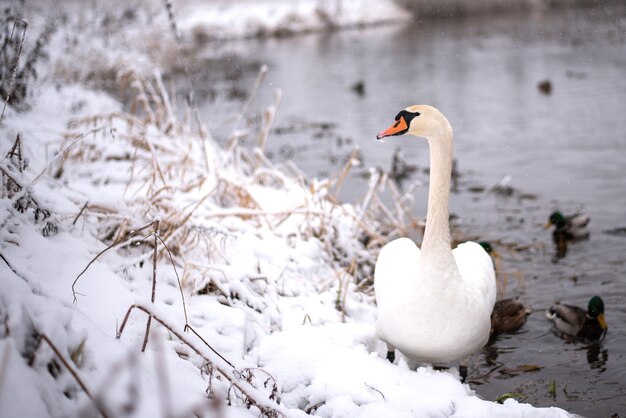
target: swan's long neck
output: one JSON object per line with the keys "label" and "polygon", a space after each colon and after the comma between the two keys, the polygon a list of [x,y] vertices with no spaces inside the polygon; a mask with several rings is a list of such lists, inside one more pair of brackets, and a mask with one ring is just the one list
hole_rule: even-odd
{"label": "swan's long neck", "polygon": [[453,132],[446,120],[444,125],[438,133],[428,138],[430,153],[430,179],[426,225],[421,250],[426,258],[444,266],[455,265],[451,249],[449,225],[449,201],[452,165],[453,143]]}

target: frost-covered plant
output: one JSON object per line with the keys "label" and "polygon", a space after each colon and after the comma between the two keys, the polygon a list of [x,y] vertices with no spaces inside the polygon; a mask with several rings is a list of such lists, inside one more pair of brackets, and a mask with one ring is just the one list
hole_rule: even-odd
{"label": "frost-covered plant", "polygon": [[38,203],[29,181],[25,179],[23,173],[28,165],[28,161],[22,154],[22,143],[20,135],[18,134],[13,145],[0,163],[0,177],[2,180],[2,189],[0,189],[0,198],[7,198],[12,200],[13,209],[20,213],[27,213],[32,214],[32,220],[39,225],[43,225],[41,232],[44,236],[54,235],[58,229],[58,225],[51,217],[50,211]]}
{"label": "frost-covered plant", "polygon": [[[135,98],[129,106],[130,112],[93,116],[72,122],[56,166],[51,173],[56,177],[63,177],[69,163],[73,174],[90,178],[96,184],[123,183],[125,188],[123,203],[112,208],[90,203],[85,211],[97,219],[97,235],[109,243],[125,238],[133,229],[160,218],[161,237],[182,269],[182,282],[194,292],[218,294],[226,304],[239,303],[265,315],[271,325],[277,297],[287,291],[276,285],[276,280],[300,280],[309,273],[298,266],[289,267],[289,254],[285,255],[281,269],[273,265],[277,260],[252,259],[248,267],[235,266],[235,259],[248,255],[235,255],[242,243],[240,237],[249,235],[274,240],[287,251],[297,250],[292,247],[293,238],[311,242],[333,271],[319,272],[313,283],[328,275],[342,283],[357,282],[361,290],[370,289],[376,252],[388,235],[399,234],[405,227],[401,222],[402,214],[392,215],[376,195],[387,179],[377,173],[363,204],[357,206],[340,204],[333,195],[349,171],[349,167],[333,179],[321,181],[308,179],[289,167],[275,166],[266,159],[260,148],[244,149],[232,141],[229,150],[222,150],[210,137],[203,137],[182,120],[159,76],[149,80],[133,71],[120,75],[120,80],[135,91]],[[150,247],[150,240],[130,240],[120,250],[137,253],[136,243]],[[274,206],[268,196],[289,200],[279,209],[269,209]],[[340,285],[337,307],[341,307],[345,292]],[[113,162],[121,169],[114,172],[103,168]],[[398,213],[402,211],[402,201],[397,200]],[[136,255],[138,260],[148,257]],[[159,257],[167,256],[160,250]]]}
{"label": "frost-covered plant", "polygon": [[28,93],[30,84],[37,76],[36,63],[46,56],[45,48],[55,30],[54,22],[49,22],[43,29],[29,50],[24,50],[24,45],[27,33],[27,23],[22,19],[11,8],[6,8],[0,19],[0,95],[3,101],[3,112],[7,103],[15,107],[24,108]]}

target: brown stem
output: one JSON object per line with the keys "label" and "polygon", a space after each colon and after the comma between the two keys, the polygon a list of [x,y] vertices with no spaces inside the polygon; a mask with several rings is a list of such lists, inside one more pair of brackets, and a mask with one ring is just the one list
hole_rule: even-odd
{"label": "brown stem", "polygon": [[29,281],[17,271],[15,269],[9,262],[6,258],[1,252],[0,254],[0,259],[2,259],[9,268],[15,275],[23,280],[28,283],[29,283]]}
{"label": "brown stem", "polygon": [[152,320],[152,316],[148,316],[148,319],[146,325],[146,329],[144,334],[144,338],[141,351],[144,353],[148,342],[149,333],[151,325]]}
{"label": "brown stem", "polygon": [[8,170],[0,166],[0,170],[2,173],[4,175],[11,181],[20,189],[18,190],[23,190],[24,188],[24,186],[18,182],[15,178],[10,175]]}
{"label": "brown stem", "polygon": [[104,249],[98,253],[78,275],[73,282],[71,287],[73,295],[73,303],[75,304],[77,301],[75,287],[76,284],[79,279],[89,268],[97,259],[109,250],[114,247],[126,241],[130,238],[136,235],[154,225],[155,222],[152,222],[136,230],[131,231],[127,236],[120,238]]}
{"label": "brown stem", "polygon": [[234,365],[229,361],[225,358],[216,350],[202,337],[189,325],[187,324],[185,327],[185,331],[189,330],[201,340],[206,346],[223,360],[229,365],[234,368]]}
{"label": "brown stem", "polygon": [[6,109],[7,104],[9,101],[13,92],[15,81],[17,77],[17,70],[19,61],[22,51],[28,23],[22,19],[18,17],[16,17],[11,33],[11,38],[12,38],[16,27],[18,22],[23,24],[23,30],[21,40],[20,40],[18,52],[16,57],[14,66],[11,73],[11,79],[7,91],[7,95],[4,101],[2,111],[0,115],[0,121],[2,120]]}
{"label": "brown stem", "polygon": [[[153,262],[153,269],[151,301],[154,305],[155,299],[156,289],[157,267],[158,240],[159,236],[159,228],[160,220],[156,220],[154,223],[154,239]],[[145,334],[141,352],[144,352],[146,348],[148,341],[152,318],[153,317],[149,316],[147,321]]]}
{"label": "brown stem", "polygon": [[75,218],[72,223],[72,225],[75,225],[78,220],[83,213],[87,207],[89,202],[87,200]]}
{"label": "brown stem", "polygon": [[6,157],[9,158],[13,158],[17,156],[18,160],[22,160],[21,144],[21,138],[19,132],[16,136],[16,139],[11,149],[7,154]]}
{"label": "brown stem", "polygon": [[49,345],[61,362],[90,399],[103,417],[108,418],[108,416],[104,409],[100,403],[96,401],[89,390],[85,384],[68,362],[63,356],[58,349],[52,342],[45,334],[40,333],[39,335],[43,341],[44,341]]}
{"label": "brown stem", "polygon": [[180,292],[182,301],[185,320],[185,326],[188,326],[188,318],[185,301],[184,295],[180,278],[177,272],[177,271],[173,257],[173,256],[170,250],[162,238],[158,234],[158,238],[161,242],[165,248],[168,254],[178,282]]}
{"label": "brown stem", "polygon": [[287,416],[287,410],[283,407],[268,399],[263,399],[264,395],[248,382],[240,379],[241,373],[236,370],[230,363],[224,360],[222,356],[215,357],[204,351],[182,333],[178,332],[175,328],[159,317],[153,310],[152,305],[146,306],[139,304],[135,304],[130,307],[125,315],[118,333],[117,338],[120,338],[125,328],[128,319],[132,310],[137,309],[142,311],[149,315],[187,346],[206,361],[214,366],[217,371],[221,374],[236,388],[254,405],[264,414],[268,416],[276,416],[278,415]]}

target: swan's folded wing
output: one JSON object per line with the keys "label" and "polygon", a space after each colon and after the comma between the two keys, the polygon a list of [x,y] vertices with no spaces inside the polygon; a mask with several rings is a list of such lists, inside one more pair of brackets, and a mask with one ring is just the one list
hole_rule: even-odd
{"label": "swan's folded wing", "polygon": [[457,246],[453,251],[454,257],[461,276],[466,282],[470,282],[481,291],[488,302],[493,307],[496,297],[497,289],[494,269],[492,259],[480,245],[474,242],[467,242]]}
{"label": "swan's folded wing", "polygon": [[411,279],[414,279],[417,274],[418,263],[420,255],[420,251],[416,244],[411,240],[407,238],[399,238],[383,246],[378,257],[375,268],[375,275],[374,282],[376,298],[379,305],[387,300],[393,304],[394,292],[403,292],[406,287],[406,283],[410,283]]}

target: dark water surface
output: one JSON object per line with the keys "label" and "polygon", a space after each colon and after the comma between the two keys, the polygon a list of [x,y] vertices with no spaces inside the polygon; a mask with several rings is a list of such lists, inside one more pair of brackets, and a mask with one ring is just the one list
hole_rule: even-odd
{"label": "dark water surface", "polygon": [[[389,169],[393,152],[400,146],[407,160],[421,168],[408,180],[424,182],[415,195],[415,215],[425,217],[428,177],[424,170],[428,164],[427,144],[421,139],[394,138],[383,144],[375,142],[375,134],[389,126],[398,110],[416,103],[434,104],[447,115],[455,131],[455,155],[460,173],[459,190],[451,195],[451,212],[457,215],[455,236],[490,240],[502,257],[502,268],[508,280],[505,296],[517,296],[534,311],[519,333],[501,336],[470,362],[471,387],[489,401],[506,392],[520,392],[523,400],[538,406],[555,405],[586,416],[626,416],[626,233],[606,233],[626,225],[626,6],[617,4],[609,7],[537,12],[514,16],[420,22],[409,24],[276,39],[234,42],[228,46],[250,61],[269,65],[269,73],[253,105],[259,109],[273,101],[274,88],[282,88],[282,101],[268,145],[268,152],[276,162],[291,158],[311,177],[337,172],[355,145],[362,151],[363,166],[355,170],[342,196],[348,203],[362,199],[366,180],[358,175],[372,165]],[[606,339],[599,344],[569,343],[558,337],[544,316],[544,309],[557,300],[584,306],[594,293],[603,296],[609,329]],[[591,214],[591,239],[569,245],[564,258],[556,259],[551,235],[541,227],[555,207],[567,213],[579,210]],[[495,194],[489,190],[508,174],[515,192],[508,197]],[[202,110],[208,122],[220,120],[214,105],[206,104]],[[552,89],[550,95],[540,91],[537,84],[549,79]],[[539,372],[514,370],[521,365],[541,365]],[[250,73],[238,82],[248,90],[254,77]],[[350,87],[362,80],[365,94],[359,94]],[[218,134],[227,127],[212,127]]]}

